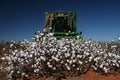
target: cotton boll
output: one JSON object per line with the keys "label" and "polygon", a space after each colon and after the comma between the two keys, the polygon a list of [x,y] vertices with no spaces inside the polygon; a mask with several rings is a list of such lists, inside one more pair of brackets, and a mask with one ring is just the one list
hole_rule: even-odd
{"label": "cotton boll", "polygon": [[53,70],[56,70],[56,67],[53,67]]}
{"label": "cotton boll", "polygon": [[21,59],[21,62],[25,61],[23,60],[25,59]]}
{"label": "cotton boll", "polygon": [[5,48],[1,49],[4,51],[7,49]]}
{"label": "cotton boll", "polygon": [[18,75],[20,72],[21,71],[17,71]]}
{"label": "cotton boll", "polygon": [[70,67],[67,66],[67,70],[70,70]]}
{"label": "cotton boll", "polygon": [[82,55],[77,55],[78,58],[82,58]]}
{"label": "cotton boll", "polygon": [[52,59],[55,59],[54,55],[53,57],[52,55]]}
{"label": "cotton boll", "polygon": [[15,56],[17,54],[14,52],[11,53]]}
{"label": "cotton boll", "polygon": [[34,65],[35,69],[37,66],[35,63]]}
{"label": "cotton boll", "polygon": [[112,55],[109,51],[108,56],[110,56],[111,58]]}
{"label": "cotton boll", "polygon": [[25,62],[29,63],[29,62],[26,58]]}
{"label": "cotton boll", "polygon": [[60,56],[60,60],[61,59],[64,57]]}
{"label": "cotton boll", "polygon": [[119,59],[120,59],[120,55],[116,55],[116,58]]}
{"label": "cotton boll", "polygon": [[45,54],[45,52],[46,51],[42,50],[42,54]]}
{"label": "cotton boll", "polygon": [[69,63],[72,64],[72,60],[70,60]]}
{"label": "cotton boll", "polygon": [[21,55],[22,56],[25,54],[23,50],[19,50],[21,51],[19,52]]}
{"label": "cotton boll", "polygon": [[65,45],[64,49],[66,52],[68,50],[66,46]]}
{"label": "cotton boll", "polygon": [[80,70],[80,68],[77,68],[77,70]]}
{"label": "cotton boll", "polygon": [[36,60],[41,61],[41,59],[39,58]]}
{"label": "cotton boll", "polygon": [[99,49],[98,51],[97,49],[97,53],[100,53]]}
{"label": "cotton boll", "polygon": [[6,59],[9,61],[11,61],[11,58],[8,56],[6,56]]}
{"label": "cotton boll", "polygon": [[79,47],[79,45],[76,45],[77,50]]}
{"label": "cotton boll", "polygon": [[116,63],[116,66],[119,67],[119,65],[120,64]]}
{"label": "cotton boll", "polygon": [[2,70],[3,68],[1,65],[0,69]]}
{"label": "cotton boll", "polygon": [[49,33],[51,37],[52,35],[53,37],[54,33]]}
{"label": "cotton boll", "polygon": [[116,60],[112,60],[112,62],[116,63]]}
{"label": "cotton boll", "polygon": [[53,27],[49,27],[50,31],[52,28]]}
{"label": "cotton boll", "polygon": [[88,52],[85,53],[87,57],[89,54]]}
{"label": "cotton boll", "polygon": [[75,54],[75,51],[73,49],[72,53]]}
{"label": "cotton boll", "polygon": [[35,54],[35,52],[33,51],[30,52],[33,54]]}
{"label": "cotton boll", "polygon": [[117,47],[117,45],[112,45],[111,47],[112,49]]}
{"label": "cotton boll", "polygon": [[66,66],[69,64],[65,63],[65,67]]}
{"label": "cotton boll", "polygon": [[15,72],[13,71],[12,69],[11,73]]}
{"label": "cotton boll", "polygon": [[4,56],[7,56],[7,54],[4,54]]}
{"label": "cotton boll", "polygon": [[34,73],[36,73],[37,72],[35,68]]}
{"label": "cotton boll", "polygon": [[72,43],[71,45],[74,46],[76,45]]}
{"label": "cotton boll", "polygon": [[12,71],[10,70],[13,69],[13,65],[11,64],[10,66],[6,67],[6,69],[8,72]]}
{"label": "cotton boll", "polygon": [[78,40],[79,38],[80,40],[80,36],[76,36]]}
{"label": "cotton boll", "polygon": [[10,62],[9,60],[8,65],[12,64],[11,60]]}
{"label": "cotton boll", "polygon": [[83,62],[81,61],[77,61],[80,63],[78,64],[83,64]]}
{"label": "cotton boll", "polygon": [[39,69],[37,67],[36,71],[39,72]]}
{"label": "cotton boll", "polygon": [[104,65],[109,66],[109,64],[107,63]]}
{"label": "cotton boll", "polygon": [[101,63],[100,68],[103,68],[103,64],[102,65]]}
{"label": "cotton boll", "polygon": [[109,68],[108,70],[105,66],[103,69],[105,73],[109,73],[108,72]]}
{"label": "cotton boll", "polygon": [[92,67],[94,70],[98,70],[97,69],[93,64]]}
{"label": "cotton boll", "polygon": [[7,58],[3,57],[0,59],[4,60]]}
{"label": "cotton boll", "polygon": [[23,72],[22,75],[23,76],[26,74]]}
{"label": "cotton boll", "polygon": [[55,58],[55,59],[58,63],[60,60],[61,59]]}
{"label": "cotton boll", "polygon": [[34,56],[31,54],[28,56],[32,58]]}
{"label": "cotton boll", "polygon": [[32,53],[36,56],[38,55],[36,52]]}
{"label": "cotton boll", "polygon": [[93,58],[95,59],[93,60],[97,62],[97,58]]}
{"label": "cotton boll", "polygon": [[47,65],[50,65],[50,62],[47,62]]}
{"label": "cotton boll", "polygon": [[[67,41],[68,41],[67,37],[66,40]],[[68,33],[65,34],[68,35]]]}
{"label": "cotton boll", "polygon": [[28,77],[28,75],[25,75],[25,77]]}
{"label": "cotton boll", "polygon": [[9,78],[9,80],[12,80],[12,74],[11,73],[7,75],[7,78]]}
{"label": "cotton boll", "polygon": [[48,30],[44,29],[43,28],[43,32],[46,32]]}
{"label": "cotton boll", "polygon": [[70,55],[71,54],[67,53],[66,52],[65,57],[70,57]]}
{"label": "cotton boll", "polygon": [[76,61],[77,60],[73,59],[72,62],[75,63]]}
{"label": "cotton boll", "polygon": [[40,33],[40,36],[43,36],[44,34],[45,33]]}
{"label": "cotton boll", "polygon": [[28,53],[28,52],[25,53],[27,57]]}
{"label": "cotton boll", "polygon": [[21,62],[22,65],[25,63]]}
{"label": "cotton boll", "polygon": [[75,64],[71,65],[74,67],[75,67]]}
{"label": "cotton boll", "polygon": [[63,61],[59,62],[62,63],[63,63]]}
{"label": "cotton boll", "polygon": [[13,47],[13,44],[10,44],[10,47]]}
{"label": "cotton boll", "polygon": [[89,57],[89,62],[91,62],[92,58],[92,57],[93,56]]}
{"label": "cotton boll", "polygon": [[85,63],[88,63],[88,61],[85,61]]}
{"label": "cotton boll", "polygon": [[67,61],[68,62],[69,62],[68,58]]}
{"label": "cotton boll", "polygon": [[48,65],[48,67],[52,68],[53,66],[52,65]]}
{"label": "cotton boll", "polygon": [[75,56],[75,54],[72,54],[71,58],[72,60]]}
{"label": "cotton boll", "polygon": [[33,68],[34,66],[35,65],[30,66]]}
{"label": "cotton boll", "polygon": [[94,66],[94,70],[97,70],[96,66],[95,68]]}
{"label": "cotton boll", "polygon": [[117,62],[120,63],[120,61]]}
{"label": "cotton boll", "polygon": [[18,57],[18,59],[16,60],[20,61],[22,59]]}
{"label": "cotton boll", "polygon": [[40,64],[38,63],[40,62],[36,62],[36,65]]}

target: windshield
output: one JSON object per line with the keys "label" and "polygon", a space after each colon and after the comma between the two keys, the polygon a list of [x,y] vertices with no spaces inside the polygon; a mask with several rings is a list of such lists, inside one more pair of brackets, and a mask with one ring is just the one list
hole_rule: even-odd
{"label": "windshield", "polygon": [[54,20],[55,31],[58,32],[66,32],[71,31],[68,25],[67,21],[67,17],[56,17]]}

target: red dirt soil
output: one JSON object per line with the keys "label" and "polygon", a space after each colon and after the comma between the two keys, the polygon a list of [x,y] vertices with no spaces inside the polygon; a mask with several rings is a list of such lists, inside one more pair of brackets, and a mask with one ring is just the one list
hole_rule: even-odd
{"label": "red dirt soil", "polygon": [[107,75],[103,75],[99,73],[97,73],[93,71],[88,71],[87,73],[80,76],[81,77],[76,78],[76,80],[120,80],[120,73],[115,73],[111,72],[111,73]]}
{"label": "red dirt soil", "polygon": [[[115,73],[111,72],[111,73],[107,75],[103,75],[99,73],[97,73],[93,71],[89,71],[85,74],[83,74],[79,77],[74,78],[76,77],[70,77],[66,79],[57,79],[52,77],[45,79],[46,78],[35,79],[35,77],[31,76],[30,75],[29,80],[120,80],[120,73]],[[24,80],[22,79],[16,79],[19,80]]]}

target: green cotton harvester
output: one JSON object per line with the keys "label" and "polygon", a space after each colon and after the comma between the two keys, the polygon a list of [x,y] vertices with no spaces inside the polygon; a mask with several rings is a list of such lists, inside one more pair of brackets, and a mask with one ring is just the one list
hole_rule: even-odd
{"label": "green cotton harvester", "polygon": [[58,11],[60,12],[46,12],[45,15],[46,15],[45,22],[45,26],[44,27],[48,33],[54,33],[54,35],[52,35],[58,39],[65,37],[67,37],[78,38],[76,37],[82,38],[82,32],[76,32],[76,13],[74,12]]}

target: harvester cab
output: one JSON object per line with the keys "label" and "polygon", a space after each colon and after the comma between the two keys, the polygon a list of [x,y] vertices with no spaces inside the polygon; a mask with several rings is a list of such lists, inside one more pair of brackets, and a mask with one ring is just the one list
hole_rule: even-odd
{"label": "harvester cab", "polygon": [[57,38],[57,39],[65,37],[70,37],[68,36],[75,38],[78,36],[81,37],[82,33],[81,32],[79,33],[76,32],[76,13],[72,12],[46,12],[45,15],[46,13],[45,23],[44,27],[48,33],[54,33],[54,35],[53,36]]}

